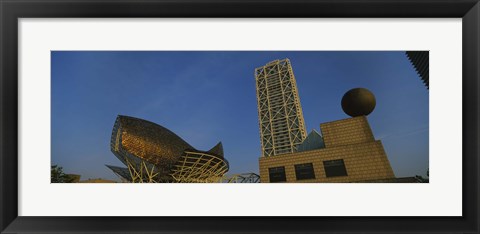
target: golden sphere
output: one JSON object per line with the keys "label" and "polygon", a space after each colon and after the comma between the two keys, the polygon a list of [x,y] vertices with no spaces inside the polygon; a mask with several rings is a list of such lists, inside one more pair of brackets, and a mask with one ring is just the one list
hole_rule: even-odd
{"label": "golden sphere", "polygon": [[374,109],[376,105],[376,101],[375,97],[372,92],[367,89],[363,88],[354,88],[345,93],[341,101],[341,105],[344,112],[348,115],[353,117],[360,116],[365,116],[371,113]]}

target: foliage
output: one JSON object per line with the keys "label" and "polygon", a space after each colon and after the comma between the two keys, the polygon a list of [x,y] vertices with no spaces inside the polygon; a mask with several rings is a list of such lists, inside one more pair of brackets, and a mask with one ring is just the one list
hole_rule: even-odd
{"label": "foliage", "polygon": [[66,174],[63,172],[63,168],[57,165],[52,165],[51,168],[51,183],[73,183],[76,179],[75,175],[72,175]]}

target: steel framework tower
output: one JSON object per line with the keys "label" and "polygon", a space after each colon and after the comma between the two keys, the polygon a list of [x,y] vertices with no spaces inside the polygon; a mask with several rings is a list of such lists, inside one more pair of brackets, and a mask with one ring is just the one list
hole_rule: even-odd
{"label": "steel framework tower", "polygon": [[295,152],[297,151],[297,145],[301,144],[306,137],[306,130],[295,78],[292,69],[290,61],[287,59],[273,61],[261,67],[255,69],[256,87],[258,108],[259,122],[262,151],[262,156],[266,157],[281,154]]}

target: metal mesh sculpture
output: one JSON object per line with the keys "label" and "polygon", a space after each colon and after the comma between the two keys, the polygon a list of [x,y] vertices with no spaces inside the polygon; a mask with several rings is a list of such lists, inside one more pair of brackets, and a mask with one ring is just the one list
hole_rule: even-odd
{"label": "metal mesh sculpture", "polygon": [[175,181],[185,183],[213,183],[222,182],[223,175],[228,171],[229,167],[228,163],[224,159],[217,156],[212,155],[199,152],[185,152],[178,161],[175,167],[176,167],[172,175]]}
{"label": "metal mesh sculpture", "polygon": [[132,117],[124,116],[118,116],[114,125],[110,144],[112,153],[127,167],[125,168],[107,165],[114,173],[121,177],[123,181],[135,183],[190,183],[194,182],[199,183],[219,182],[221,177],[229,170],[228,162],[223,155],[223,148],[221,142],[208,151],[200,151],[195,149],[174,133],[164,127],[148,121]]}

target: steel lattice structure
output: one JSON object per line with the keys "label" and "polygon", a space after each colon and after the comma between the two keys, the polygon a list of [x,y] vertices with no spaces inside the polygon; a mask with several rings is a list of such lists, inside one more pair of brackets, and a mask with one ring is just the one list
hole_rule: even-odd
{"label": "steel lattice structure", "polygon": [[227,177],[222,181],[225,183],[260,183],[260,177],[258,174],[252,173],[243,173],[241,174],[235,174]]}
{"label": "steel lattice structure", "polygon": [[228,162],[222,158],[216,156],[203,153],[199,152],[193,152],[187,151],[181,157],[178,161],[171,175],[175,182],[182,183],[214,183],[221,182],[224,175],[229,169]]}
{"label": "steel lattice structure", "polygon": [[229,169],[228,161],[223,157],[223,147],[221,142],[208,151],[201,151],[194,148],[174,133],[167,129],[157,124],[144,120],[132,117],[124,116],[118,116],[113,127],[110,147],[112,152],[127,168],[106,165],[125,182],[140,183],[199,183],[220,182],[225,174]]}
{"label": "steel lattice structure", "polygon": [[156,169],[154,165],[147,166],[147,162],[143,161],[139,165],[132,163],[127,159],[127,166],[133,183],[153,183],[160,182],[157,177],[158,177],[159,173]]}
{"label": "steel lattice structure", "polygon": [[255,69],[256,87],[258,108],[259,122],[262,151],[262,156],[266,157],[281,154],[295,152],[297,151],[297,145],[301,144],[306,137],[306,129],[295,79],[289,59],[287,59],[273,61],[261,67]]}

